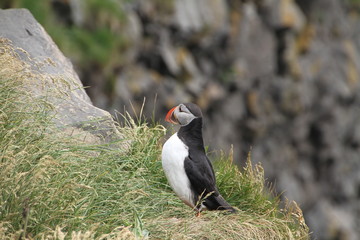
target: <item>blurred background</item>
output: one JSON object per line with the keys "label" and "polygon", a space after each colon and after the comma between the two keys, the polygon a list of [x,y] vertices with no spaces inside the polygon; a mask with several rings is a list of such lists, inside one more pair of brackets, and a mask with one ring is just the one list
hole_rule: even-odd
{"label": "blurred background", "polygon": [[94,105],[113,113],[127,109],[133,114],[138,114],[146,97],[144,113],[149,121],[153,117],[162,123],[168,108],[183,102],[195,102],[202,108],[205,118],[205,143],[215,150],[223,149],[227,153],[233,144],[235,162],[241,166],[251,148],[253,162],[261,162],[265,169],[266,177],[283,197],[297,202],[303,210],[314,239],[347,240],[360,239],[360,54],[360,0],[137,0],[0,0],[0,8],[27,8],[43,26],[66,56],[71,59]]}

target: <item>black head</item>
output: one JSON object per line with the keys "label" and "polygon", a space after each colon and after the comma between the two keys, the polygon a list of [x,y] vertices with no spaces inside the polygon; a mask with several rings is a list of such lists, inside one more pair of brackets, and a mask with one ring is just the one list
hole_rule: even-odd
{"label": "black head", "polygon": [[201,118],[202,117],[202,113],[200,107],[193,103],[185,103],[182,105],[185,105],[188,110],[197,118]]}

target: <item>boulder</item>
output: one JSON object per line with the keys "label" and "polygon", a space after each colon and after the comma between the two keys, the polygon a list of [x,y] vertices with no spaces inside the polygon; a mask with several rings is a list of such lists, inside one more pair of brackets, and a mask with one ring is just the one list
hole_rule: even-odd
{"label": "boulder", "polygon": [[67,129],[65,132],[79,132],[86,131],[81,134],[87,135],[86,132],[94,136],[87,136],[87,139],[97,139],[96,142],[109,141],[122,137],[115,126],[111,115],[107,112],[92,105],[90,98],[88,97],[78,76],[74,70],[70,60],[64,56],[50,37],[27,9],[16,9],[0,10],[0,38],[4,39],[10,42],[18,56],[29,68],[29,71],[37,76],[36,81],[25,83],[28,90],[37,98],[46,98],[49,103],[53,105],[55,114],[54,121],[57,126]]}

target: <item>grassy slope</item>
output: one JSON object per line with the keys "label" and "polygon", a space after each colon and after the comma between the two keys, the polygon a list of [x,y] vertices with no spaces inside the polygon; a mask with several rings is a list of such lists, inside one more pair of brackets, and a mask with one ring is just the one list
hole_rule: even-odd
{"label": "grassy slope", "polygon": [[251,166],[250,159],[246,168],[240,171],[230,163],[231,156],[224,156],[215,165],[219,188],[225,198],[240,210],[237,214],[227,215],[220,212],[205,212],[201,218],[196,218],[193,211],[183,204],[179,200],[170,189],[162,172],[160,159],[161,145],[165,131],[162,125],[149,126],[144,123],[137,123],[129,117],[127,124],[119,129],[127,139],[133,139],[128,149],[113,149],[106,145],[94,145],[76,140],[76,136],[68,137],[63,135],[51,125],[50,104],[35,99],[23,90],[23,82],[34,80],[27,66],[20,63],[5,43],[0,41],[0,65],[4,66],[0,72],[0,239],[13,239],[25,236],[30,239],[142,239],[148,237],[154,239],[308,239],[308,229],[304,223],[300,209],[294,204],[287,208],[280,210],[278,201],[265,192],[263,169],[259,166]]}

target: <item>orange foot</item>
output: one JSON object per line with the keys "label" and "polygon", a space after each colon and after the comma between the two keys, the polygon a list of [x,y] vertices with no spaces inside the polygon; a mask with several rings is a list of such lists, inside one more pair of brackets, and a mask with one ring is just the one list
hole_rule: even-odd
{"label": "orange foot", "polygon": [[196,217],[200,217],[201,216],[201,212],[199,210],[195,215]]}

